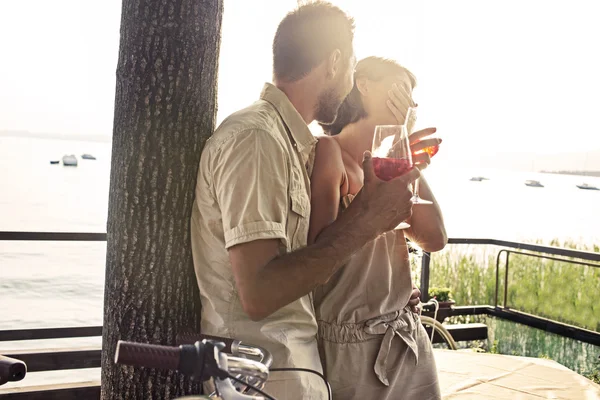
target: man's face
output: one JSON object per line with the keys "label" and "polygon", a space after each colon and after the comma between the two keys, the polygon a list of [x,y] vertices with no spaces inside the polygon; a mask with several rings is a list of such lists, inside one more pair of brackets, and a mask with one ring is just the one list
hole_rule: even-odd
{"label": "man's face", "polygon": [[319,97],[315,115],[315,119],[321,123],[332,123],[335,119],[339,107],[343,101],[350,92],[354,84],[354,70],[356,62],[355,56],[353,54],[350,59],[346,61],[344,67],[341,71],[321,93]]}

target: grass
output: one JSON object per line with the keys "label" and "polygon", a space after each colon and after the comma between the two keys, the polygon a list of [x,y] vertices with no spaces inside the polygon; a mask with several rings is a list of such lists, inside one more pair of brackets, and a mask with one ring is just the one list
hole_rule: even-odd
{"label": "grass", "polygon": [[[510,253],[509,260],[507,306],[513,309],[537,315],[591,330],[600,332],[600,268],[573,264],[563,261],[545,259]],[[495,246],[449,245],[444,251],[433,254],[430,266],[430,287],[449,287],[457,305],[473,305],[494,304],[496,279],[496,258],[500,248]],[[490,339],[487,343],[474,345],[481,349],[506,354],[551,358],[597,381],[600,374],[599,356],[600,348],[514,323],[481,316],[490,328]],[[600,245],[587,246],[569,241],[565,242],[554,240],[547,245],[600,253]],[[499,278],[500,282],[498,303],[502,305],[504,301],[505,254],[500,259]],[[415,260],[412,265],[417,278],[420,272],[420,260]]]}
{"label": "grass", "polygon": [[599,366],[596,362],[596,366],[587,373],[584,372],[583,375],[585,376],[589,379],[597,384],[600,384],[600,364]]}

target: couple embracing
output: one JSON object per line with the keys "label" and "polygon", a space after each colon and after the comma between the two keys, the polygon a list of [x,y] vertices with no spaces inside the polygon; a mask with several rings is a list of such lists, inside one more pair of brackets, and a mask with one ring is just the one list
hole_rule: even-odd
{"label": "couple embracing", "polygon": [[[353,48],[354,22],[347,14],[327,2],[314,2],[297,8],[281,21],[273,42],[273,84],[266,83],[258,101],[224,120],[207,143],[201,157],[191,224],[194,263],[202,301],[202,333],[230,337],[267,348],[274,356],[274,367],[298,367],[323,372],[333,388],[334,399],[441,399],[433,352],[418,316],[419,289],[413,288],[406,237],[428,251],[442,250],[447,241],[441,211],[427,182],[420,177],[420,195],[434,204],[413,207],[411,184],[431,161],[426,148],[439,145],[440,139],[430,137],[435,131],[434,127],[413,133],[410,138],[413,161],[419,167],[387,182],[376,177],[370,152],[375,125],[403,125],[408,108],[416,106],[411,95],[417,79],[397,62],[372,56],[356,63]],[[264,390],[278,399],[327,399],[325,387],[319,377],[302,372],[272,374]],[[307,126],[316,119],[328,135],[316,139]],[[410,222],[408,230],[393,229],[404,221]]]}

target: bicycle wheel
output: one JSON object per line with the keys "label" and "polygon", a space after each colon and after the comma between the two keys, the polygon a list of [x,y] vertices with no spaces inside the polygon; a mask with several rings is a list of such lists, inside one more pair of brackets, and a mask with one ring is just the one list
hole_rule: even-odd
{"label": "bicycle wheel", "polygon": [[458,347],[451,335],[443,325],[438,321],[430,317],[425,316],[421,315],[420,318],[422,324],[431,327],[433,331],[439,333],[446,343],[451,350],[457,350]]}

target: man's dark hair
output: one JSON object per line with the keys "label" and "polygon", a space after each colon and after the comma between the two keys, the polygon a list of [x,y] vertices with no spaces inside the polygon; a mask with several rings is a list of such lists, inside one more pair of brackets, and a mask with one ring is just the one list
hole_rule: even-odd
{"label": "man's dark hair", "polygon": [[354,85],[351,91],[339,108],[334,122],[330,124],[320,124],[326,134],[333,136],[339,134],[347,125],[358,121],[363,118],[367,117],[367,113],[362,102],[361,94],[357,86],[357,81],[362,78],[366,78],[372,81],[380,81],[387,77],[398,75],[408,74],[412,88],[414,89],[416,85],[416,79],[414,75],[404,67],[392,60],[384,58],[371,56],[361,60],[356,65],[354,77]]}
{"label": "man's dark hair", "polygon": [[286,15],[279,25],[273,43],[273,73],[276,80],[287,82],[294,82],[305,76],[314,68],[325,60],[334,50],[339,49],[343,57],[349,60],[353,53],[354,20],[339,8],[327,2],[315,1],[301,6]]}

